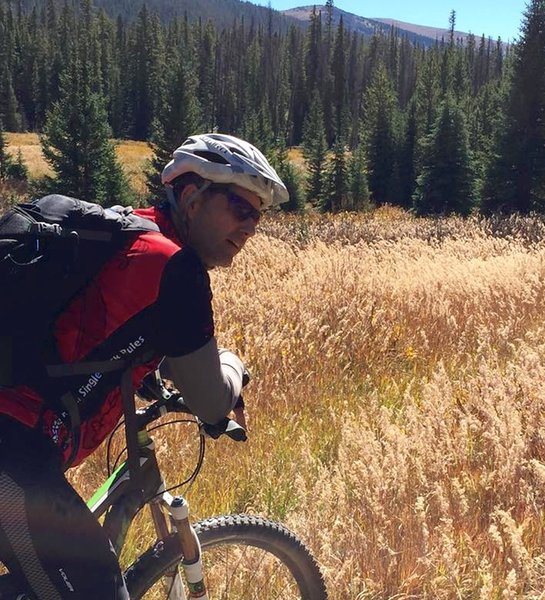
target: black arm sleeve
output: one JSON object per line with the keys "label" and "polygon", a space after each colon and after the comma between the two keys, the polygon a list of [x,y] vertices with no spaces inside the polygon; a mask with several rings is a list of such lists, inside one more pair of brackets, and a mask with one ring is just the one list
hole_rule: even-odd
{"label": "black arm sleeve", "polygon": [[214,327],[212,305],[212,295],[208,273],[196,253],[189,248],[184,248],[171,257],[164,270],[161,281],[159,295],[153,307],[152,328],[152,343],[159,354],[175,357],[191,353],[205,345],[214,335]]}

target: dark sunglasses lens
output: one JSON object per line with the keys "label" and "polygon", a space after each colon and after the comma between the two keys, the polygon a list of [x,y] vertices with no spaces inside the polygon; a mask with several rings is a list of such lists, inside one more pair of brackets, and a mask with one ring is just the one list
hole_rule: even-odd
{"label": "dark sunglasses lens", "polygon": [[261,213],[256,209],[245,199],[231,192],[228,196],[230,206],[233,213],[237,219],[242,222],[251,217],[256,222],[260,220]]}

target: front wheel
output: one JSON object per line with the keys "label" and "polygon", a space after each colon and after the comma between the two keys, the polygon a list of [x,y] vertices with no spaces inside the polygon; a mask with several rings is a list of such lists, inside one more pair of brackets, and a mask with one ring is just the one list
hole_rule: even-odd
{"label": "front wheel", "polygon": [[[266,519],[250,515],[232,515],[207,519],[194,525],[202,547],[205,578],[210,600],[270,600],[274,599],[293,600],[328,600],[323,578],[316,562],[305,545],[292,533],[282,525]],[[176,568],[181,558],[176,536],[172,535],[148,550],[125,572],[131,600],[167,598],[171,600],[186,600]]]}

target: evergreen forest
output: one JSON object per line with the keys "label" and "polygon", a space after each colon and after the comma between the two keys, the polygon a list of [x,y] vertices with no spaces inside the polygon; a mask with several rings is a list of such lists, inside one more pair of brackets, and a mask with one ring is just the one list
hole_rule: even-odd
{"label": "evergreen forest", "polygon": [[[56,175],[34,184],[41,190],[54,189],[106,203],[123,200],[128,187],[115,157],[112,139],[146,140],[155,153],[148,175],[149,194],[160,193],[158,173],[172,151],[192,132],[214,131],[236,134],[256,144],[269,156],[293,193],[289,211],[312,205],[322,211],[361,210],[385,204],[396,205],[423,215],[468,214],[475,212],[545,212],[545,0],[531,0],[523,17],[519,42],[510,48],[497,39],[470,36],[466,44],[455,38],[455,11],[448,15],[450,35],[427,48],[393,31],[368,37],[346,30],[342,18],[334,25],[332,0],[313,10],[309,26],[275,27],[276,13],[270,9],[268,23],[234,17],[229,27],[210,20],[176,17],[167,22],[144,4],[132,20],[113,18],[87,0],[75,3],[49,1],[28,11],[7,0],[0,0],[0,161],[5,163],[0,173],[29,175],[24,167],[5,154],[4,132],[31,131],[40,133],[43,152]],[[301,147],[306,166],[302,170],[290,162],[288,148]]]}

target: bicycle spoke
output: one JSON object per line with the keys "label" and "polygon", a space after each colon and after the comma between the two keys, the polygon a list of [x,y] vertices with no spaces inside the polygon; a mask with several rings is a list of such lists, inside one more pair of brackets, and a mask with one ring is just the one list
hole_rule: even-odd
{"label": "bicycle spoke", "polygon": [[162,586],[166,595],[166,600],[185,600],[186,596],[183,588],[182,577],[178,568],[175,573],[169,576],[165,576],[162,581]]}
{"label": "bicycle spoke", "polygon": [[231,546],[219,547],[208,553],[205,568],[211,600],[228,600],[234,598],[269,600],[290,600],[300,598],[297,586],[289,572],[280,561],[267,552],[260,549],[242,546]]}
{"label": "bicycle spoke", "polygon": [[[247,594],[250,590],[254,591],[254,596],[256,597],[263,598],[266,589],[270,588],[275,589],[275,583],[283,566],[277,559],[275,563],[274,571],[261,579],[260,587],[256,589],[256,585],[255,580],[261,570],[261,566],[267,558],[270,560],[270,555],[261,549],[261,558],[258,564],[254,567],[252,576],[242,591]],[[249,551],[258,552],[257,550],[246,547],[241,555],[241,561]],[[282,598],[282,596],[275,595],[271,600]]]}

